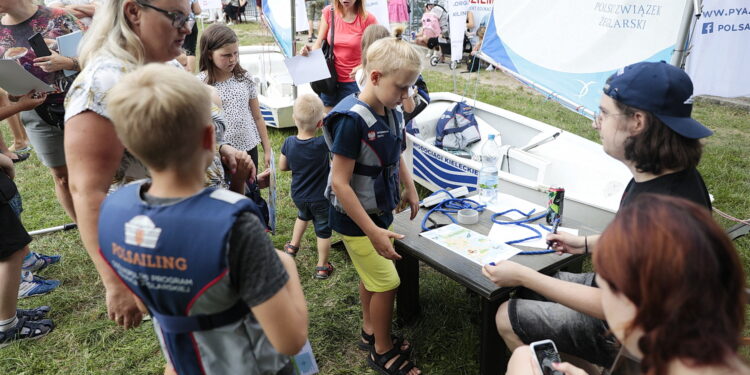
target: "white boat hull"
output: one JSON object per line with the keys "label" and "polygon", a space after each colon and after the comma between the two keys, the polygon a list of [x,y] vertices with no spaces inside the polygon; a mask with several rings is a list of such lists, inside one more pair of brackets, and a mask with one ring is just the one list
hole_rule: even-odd
{"label": "white boat hull", "polygon": [[[547,191],[552,185],[566,189],[563,216],[585,224],[591,230],[602,231],[613,218],[625,187],[632,176],[625,165],[603,153],[601,145],[552,126],[491,105],[449,93],[431,93],[432,102],[415,120],[415,126],[419,131],[418,136],[408,134],[405,161],[417,183],[432,191],[440,189],[466,186],[475,191],[480,163],[477,157],[470,159],[459,157],[434,146],[434,126],[441,114],[455,102],[465,101],[474,108],[474,113],[479,123],[482,140],[471,146],[473,154],[478,155],[480,147],[490,133],[500,134],[503,158],[499,165],[500,187],[501,191],[546,207],[548,202]],[[557,132],[562,132],[556,139],[527,151],[521,149]]]}
{"label": "white boat hull", "polygon": [[[292,110],[294,101],[292,80],[283,61],[284,57],[277,46],[241,46],[239,50],[241,66],[250,72],[256,80],[259,87],[258,98],[262,114],[267,126],[277,128],[295,127],[292,115]],[[313,92],[309,84],[297,86],[297,95]]]}

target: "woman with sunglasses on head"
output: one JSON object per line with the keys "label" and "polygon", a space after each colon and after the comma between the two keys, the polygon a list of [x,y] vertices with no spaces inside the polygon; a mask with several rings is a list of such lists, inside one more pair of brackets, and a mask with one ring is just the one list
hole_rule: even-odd
{"label": "woman with sunglasses on head", "polygon": [[[703,207],[684,199],[644,193],[622,209],[600,237],[598,248],[593,258],[599,287],[595,300],[609,326],[609,332],[615,336],[629,353],[640,360],[641,373],[650,375],[749,374],[750,367],[738,354],[740,336],[744,325],[746,300],[745,279],[740,258],[726,234]],[[508,374],[542,374],[528,347],[519,347],[509,361]],[[553,369],[568,375],[580,375],[588,373],[568,363],[552,363]]]}
{"label": "woman with sunglasses on head", "polygon": [[[105,285],[108,316],[118,324],[128,328],[140,325],[144,308],[138,305],[132,294],[105,263],[98,252],[98,221],[100,205],[109,190],[118,188],[132,181],[149,177],[144,165],[124,148],[116,133],[108,114],[105,99],[109,90],[127,73],[146,63],[167,63],[180,55],[182,46],[195,21],[191,14],[190,0],[112,0],[103,2],[91,27],[81,43],[80,60],[84,69],[74,83],[66,100],[65,151],[70,167],[70,185],[82,241]],[[252,170],[252,162],[235,148],[219,146],[222,157],[229,161],[228,170],[238,169],[238,163]]]}

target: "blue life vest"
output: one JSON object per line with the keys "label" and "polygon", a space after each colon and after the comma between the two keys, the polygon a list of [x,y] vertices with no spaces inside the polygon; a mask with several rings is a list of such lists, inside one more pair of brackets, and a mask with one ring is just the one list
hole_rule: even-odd
{"label": "blue life vest", "polygon": [[445,111],[436,124],[436,133],[435,146],[442,149],[451,150],[461,150],[468,151],[468,146],[481,140],[478,124],[473,113],[473,108],[464,102],[456,102],[454,105]]}
{"label": "blue life vest", "polygon": [[[365,103],[361,101],[354,94],[343,99],[324,119],[323,133],[330,150],[333,144],[331,129],[332,125],[338,122],[342,116],[350,117],[355,120],[355,126],[360,127],[362,136],[360,140],[360,152],[355,164],[350,184],[366,212],[370,214],[379,214],[392,211],[398,204],[400,199],[399,188],[399,164],[404,138],[404,129],[403,114],[397,109],[386,110],[387,123],[379,116]],[[340,212],[345,213],[343,207],[332,191],[332,174],[329,174],[325,195],[330,201],[333,207]]]}
{"label": "blue life vest", "polygon": [[[219,374],[232,373],[255,374],[274,374],[287,363],[288,358],[274,351],[245,303],[231,286],[227,261],[227,240],[236,219],[243,212],[252,212],[261,217],[260,213],[254,203],[243,196],[229,191],[207,188],[193,196],[172,204],[150,206],[140,198],[143,180],[125,186],[110,195],[102,204],[99,222],[99,239],[100,253],[125,284],[148,308],[154,319],[154,326],[166,357],[178,374]],[[271,367],[264,371],[263,366]]]}

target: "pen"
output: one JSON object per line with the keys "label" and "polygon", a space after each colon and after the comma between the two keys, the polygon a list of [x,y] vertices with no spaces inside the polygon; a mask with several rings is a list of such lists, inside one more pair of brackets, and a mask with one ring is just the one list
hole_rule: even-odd
{"label": "pen", "polygon": [[[560,221],[560,220],[559,216],[555,221],[552,232],[553,234],[557,234],[558,229]],[[552,245],[553,245],[553,241],[547,241],[547,246],[548,244],[547,250],[550,250]]]}

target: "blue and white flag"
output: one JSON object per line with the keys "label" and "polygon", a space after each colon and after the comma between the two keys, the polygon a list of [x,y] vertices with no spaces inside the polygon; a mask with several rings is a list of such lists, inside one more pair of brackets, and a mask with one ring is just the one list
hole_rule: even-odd
{"label": "blue and white flag", "polygon": [[[294,55],[292,45],[292,27],[291,0],[263,0],[263,16],[277,43],[286,57],[291,57]],[[295,0],[296,31],[303,31],[308,29],[308,24],[305,4],[304,0]]]}

